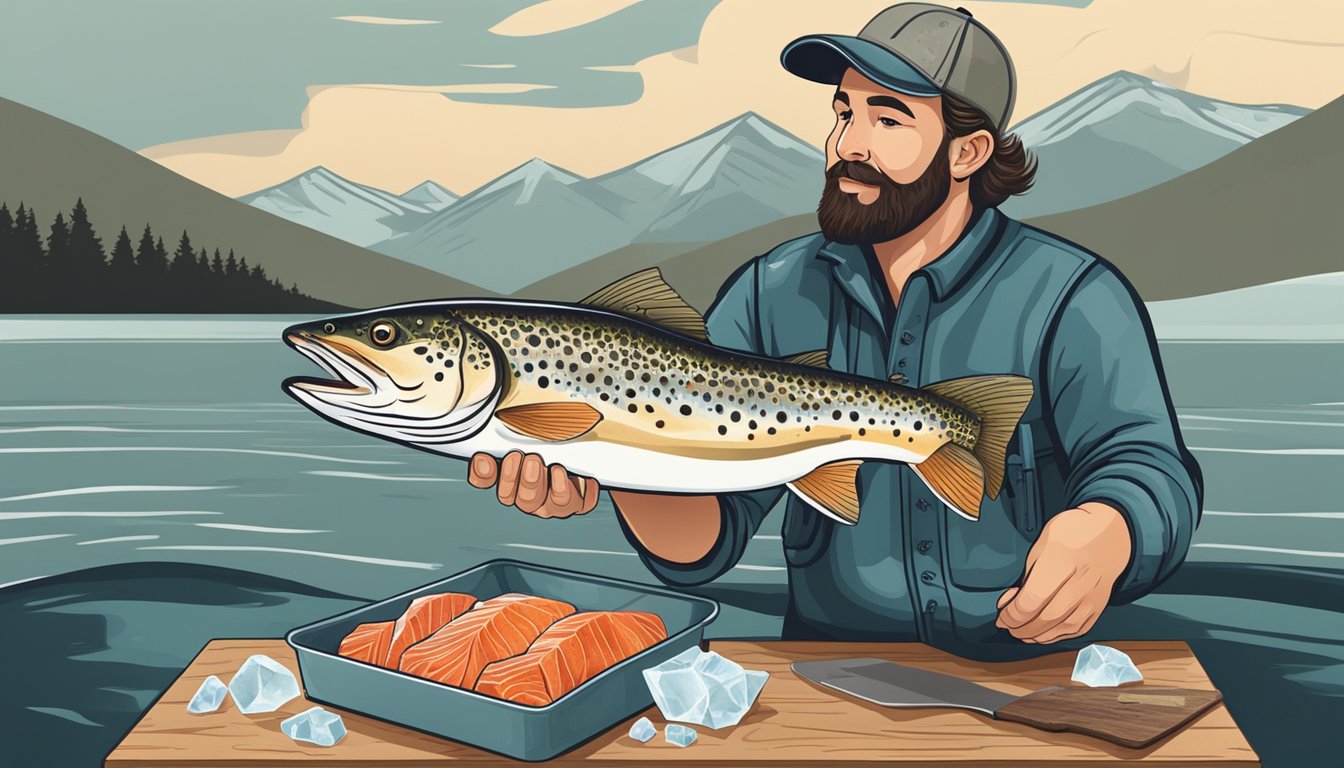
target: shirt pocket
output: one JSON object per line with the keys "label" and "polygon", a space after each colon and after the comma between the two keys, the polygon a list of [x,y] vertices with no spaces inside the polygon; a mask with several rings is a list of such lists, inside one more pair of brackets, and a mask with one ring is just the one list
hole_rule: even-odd
{"label": "shirt pocket", "polygon": [[982,499],[981,518],[971,522],[949,509],[945,511],[948,521],[948,572],[953,584],[966,590],[1003,590],[1018,583],[1024,571],[1026,556],[1037,537],[1041,526],[1040,492],[1029,423],[1022,423],[1010,444],[1006,462],[1004,484],[997,500]]}
{"label": "shirt pocket", "polygon": [[832,533],[837,522],[813,508],[791,491],[787,495],[784,520],[781,531],[782,544],[786,560],[793,567],[805,567],[817,561],[829,546]]}

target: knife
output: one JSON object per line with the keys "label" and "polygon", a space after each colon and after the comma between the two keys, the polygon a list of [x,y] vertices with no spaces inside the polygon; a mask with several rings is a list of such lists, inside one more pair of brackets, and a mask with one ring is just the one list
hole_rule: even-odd
{"label": "knife", "polygon": [[804,679],[884,707],[948,707],[972,710],[1000,720],[1017,722],[1050,731],[1073,731],[1132,748],[1143,748],[1172,733],[1223,700],[1218,691],[1138,686],[1119,688],[1051,687],[1021,696],[999,691],[955,676],[907,666],[875,658],[852,658],[793,662],[790,668]]}

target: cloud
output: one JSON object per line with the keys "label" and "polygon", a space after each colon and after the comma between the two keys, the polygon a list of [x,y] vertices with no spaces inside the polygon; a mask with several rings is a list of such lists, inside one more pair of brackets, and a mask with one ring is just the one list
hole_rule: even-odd
{"label": "cloud", "polygon": [[[300,129],[272,156],[256,154],[257,141],[245,133],[164,145],[145,152],[173,170],[232,196],[241,195],[284,180],[319,164],[357,181],[391,190],[409,188],[427,177],[463,193],[535,156],[585,175],[595,175],[639,160],[751,109],[809,142],[821,144],[834,119],[828,103],[832,88],[792,77],[778,65],[779,51],[792,39],[811,32],[853,33],[891,0],[860,0],[829,6],[801,1],[772,3],[773,14],[762,14],[757,0],[723,0],[706,19],[693,52],[685,49],[647,57],[631,65],[643,85],[643,96],[634,102],[587,108],[557,108],[445,98],[435,89],[327,86],[311,92]],[[1123,68],[1213,98],[1249,103],[1292,103],[1313,108],[1340,95],[1338,78],[1304,77],[1302,73],[1344,72],[1344,46],[1329,35],[1344,22],[1344,5],[1331,6],[1335,24],[1308,0],[1282,0],[1280,13],[1264,15],[1262,7],[1207,0],[1095,0],[1087,7],[965,0],[964,4],[1002,38],[1015,59],[1020,84],[1015,122],[1089,83]],[[605,77],[637,77],[613,72]]]}
{"label": "cloud", "polygon": [[527,37],[544,35],[579,27],[606,17],[635,4],[641,0],[545,0],[510,15],[489,29],[492,34],[511,37]]}
{"label": "cloud", "polygon": [[358,23],[380,25],[420,25],[439,24],[444,23],[440,20],[409,19],[371,16],[339,16],[332,19]]}

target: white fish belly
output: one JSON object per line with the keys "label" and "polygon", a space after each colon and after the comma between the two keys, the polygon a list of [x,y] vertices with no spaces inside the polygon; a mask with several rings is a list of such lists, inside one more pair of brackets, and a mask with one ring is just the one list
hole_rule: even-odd
{"label": "white fish belly", "polygon": [[426,446],[443,453],[466,458],[479,451],[500,457],[513,450],[539,454],[548,464],[558,463],[572,473],[595,478],[606,486],[632,490],[695,494],[757,489],[775,486],[798,479],[823,464],[846,459],[866,459],[918,463],[923,457],[897,447],[854,440],[807,448],[774,456],[732,460],[699,458],[593,440],[556,443],[529,438],[515,433],[495,418],[485,428],[467,441],[439,446]]}

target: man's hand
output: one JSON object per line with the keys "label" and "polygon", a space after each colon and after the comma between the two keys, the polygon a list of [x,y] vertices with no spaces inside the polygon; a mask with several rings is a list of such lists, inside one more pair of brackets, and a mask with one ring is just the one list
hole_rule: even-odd
{"label": "man's hand", "polygon": [[1008,589],[998,600],[1000,612],[996,625],[1007,630],[1014,636],[1028,643],[1051,643],[1081,635],[1091,628],[1109,601],[1114,584],[1128,565],[1132,544],[1126,523],[1119,511],[1105,504],[1090,502],[1057,514],[1044,526],[1040,537],[1028,553],[1022,586]]}
{"label": "man's hand", "polygon": [[538,454],[523,454],[515,449],[498,462],[488,453],[476,453],[470,461],[469,482],[475,487],[485,489],[496,485],[496,494],[501,504],[516,507],[526,513],[545,518],[557,517],[562,518],[591,511],[596,505],[600,488],[595,479],[571,475],[559,464],[547,466]]}

